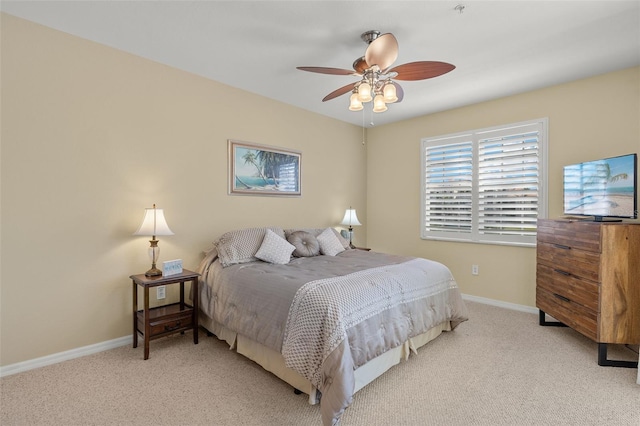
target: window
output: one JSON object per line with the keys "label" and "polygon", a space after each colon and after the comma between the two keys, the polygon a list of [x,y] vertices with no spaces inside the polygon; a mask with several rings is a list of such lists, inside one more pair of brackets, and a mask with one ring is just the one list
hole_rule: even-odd
{"label": "window", "polygon": [[484,243],[535,246],[537,217],[546,217],[546,155],[548,119],[537,120],[425,139],[421,140],[421,151],[423,176],[422,187],[422,238]]}

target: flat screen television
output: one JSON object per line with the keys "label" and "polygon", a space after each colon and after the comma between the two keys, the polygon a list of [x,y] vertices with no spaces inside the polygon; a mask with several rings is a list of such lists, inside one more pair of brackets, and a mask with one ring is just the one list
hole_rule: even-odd
{"label": "flat screen television", "polygon": [[564,214],[574,216],[592,216],[595,221],[602,221],[608,218],[637,219],[637,154],[630,154],[585,162],[564,166],[563,194],[564,198]]}

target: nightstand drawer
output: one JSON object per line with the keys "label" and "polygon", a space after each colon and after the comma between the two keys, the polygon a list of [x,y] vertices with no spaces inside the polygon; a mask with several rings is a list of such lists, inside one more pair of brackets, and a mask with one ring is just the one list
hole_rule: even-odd
{"label": "nightstand drawer", "polygon": [[189,315],[180,317],[176,319],[163,319],[158,321],[154,321],[150,322],[150,337],[160,335],[166,333],[170,333],[185,328],[190,329],[192,325],[192,316],[190,313]]}
{"label": "nightstand drawer", "polygon": [[[181,309],[179,303],[153,308],[149,310],[149,329],[150,327],[149,337],[151,338],[185,329],[190,329],[193,324],[193,309],[189,307]],[[144,334],[145,327],[144,324],[144,310],[137,311],[137,326],[140,333]]]}

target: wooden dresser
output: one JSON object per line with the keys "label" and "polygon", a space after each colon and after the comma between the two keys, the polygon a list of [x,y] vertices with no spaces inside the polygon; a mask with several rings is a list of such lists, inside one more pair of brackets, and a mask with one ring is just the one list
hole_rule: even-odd
{"label": "wooden dresser", "polygon": [[[602,365],[625,367],[637,367],[637,362],[607,360],[607,344],[640,344],[640,223],[602,222],[539,219],[537,227],[537,252],[536,305],[540,311],[540,325],[566,325],[581,333],[599,344],[598,363]],[[546,322],[545,312],[560,322]]]}

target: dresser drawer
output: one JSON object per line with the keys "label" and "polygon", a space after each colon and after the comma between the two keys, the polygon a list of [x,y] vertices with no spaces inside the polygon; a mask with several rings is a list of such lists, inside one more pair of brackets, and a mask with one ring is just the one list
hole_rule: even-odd
{"label": "dresser drawer", "polygon": [[600,312],[599,302],[600,296],[599,292],[600,288],[598,283],[580,278],[572,275],[568,275],[544,264],[538,263],[536,274],[536,285],[552,293],[556,294],[595,312]]}
{"label": "dresser drawer", "polygon": [[601,228],[596,222],[566,221],[546,220],[540,219],[537,225],[537,241],[597,253],[601,253]]}
{"label": "dresser drawer", "polygon": [[539,242],[537,246],[537,262],[547,265],[558,271],[572,276],[584,278],[596,282],[600,282],[600,254],[572,248],[565,246],[560,246],[553,244]]}
{"label": "dresser drawer", "polygon": [[582,305],[560,295],[556,292],[552,292],[548,291],[544,288],[537,286],[536,291],[536,305],[539,309],[552,316],[556,319],[594,341],[598,341],[598,313]]}

